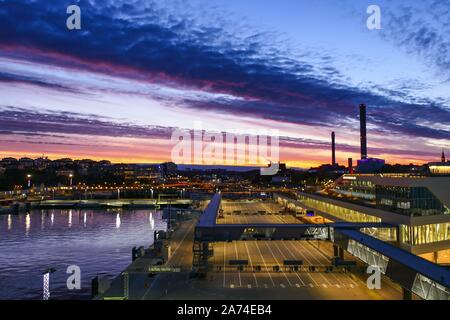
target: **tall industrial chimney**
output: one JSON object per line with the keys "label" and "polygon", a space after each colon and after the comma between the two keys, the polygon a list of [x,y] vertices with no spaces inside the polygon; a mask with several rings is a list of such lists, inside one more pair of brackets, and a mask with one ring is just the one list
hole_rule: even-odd
{"label": "tall industrial chimney", "polygon": [[335,148],[335,132],[332,132],[331,135],[332,152],[332,165],[334,166],[336,165]]}
{"label": "tall industrial chimney", "polygon": [[360,104],[359,109],[360,107],[360,129],[361,149],[361,159],[367,159],[367,143],[366,122],[366,105],[364,104]]}

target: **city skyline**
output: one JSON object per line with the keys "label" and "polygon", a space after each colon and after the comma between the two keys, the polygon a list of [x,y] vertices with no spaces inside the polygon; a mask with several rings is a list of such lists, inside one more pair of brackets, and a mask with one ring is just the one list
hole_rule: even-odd
{"label": "city skyline", "polygon": [[[261,167],[265,167],[267,165],[235,164],[210,164],[206,163],[202,164],[196,163],[176,163],[171,161],[149,162],[128,162],[112,161],[109,159],[94,159],[83,157],[74,158],[68,157],[61,157],[53,158],[42,154],[34,158],[34,157],[23,156],[11,157],[4,157],[0,158],[0,161],[11,158],[17,160],[17,161],[30,159],[34,161],[42,159],[48,160],[49,162],[69,159],[75,162],[92,161],[96,163],[104,162],[108,162],[113,165],[118,165],[122,164],[127,165],[158,165],[164,163],[174,163],[184,170],[191,168],[206,169],[210,168],[215,169],[230,169],[234,168],[238,171],[249,170],[256,170]],[[437,156],[432,159],[436,161],[430,161],[427,163],[407,163],[403,164],[397,163],[386,163],[386,165],[397,166],[395,165],[406,166],[422,166],[426,167],[430,165],[430,163],[438,162],[437,160],[442,159],[442,153],[440,153],[438,158]],[[332,158],[330,152],[330,161],[318,165],[317,167],[324,166],[332,166]],[[286,166],[289,168],[302,170],[315,169],[315,167],[306,168],[291,166]],[[336,163],[335,166],[348,167],[348,160],[347,163]],[[353,167],[355,168],[357,164],[353,163]],[[446,160],[444,163],[450,161],[450,160]],[[284,163],[280,161],[280,163],[286,164]]]}
{"label": "city skyline", "polygon": [[[192,129],[196,121],[201,121],[207,131],[220,131],[224,129],[278,129],[280,133],[280,160],[292,167],[307,168],[330,162],[330,132],[336,132],[336,161],[345,166],[348,158],[359,159],[358,104],[367,103],[369,156],[386,159],[387,163],[421,164],[438,159],[442,149],[450,149],[450,94],[447,89],[450,71],[448,25],[449,11],[438,1],[410,1],[407,5],[378,1],[382,11],[382,30],[368,30],[366,26],[368,0],[357,4],[344,0],[331,3],[326,2],[288,1],[280,4],[251,1],[218,1],[213,5],[203,0],[189,2],[138,1],[131,7],[122,1],[98,2],[78,1],[82,15],[82,30],[68,31],[65,25],[67,4],[41,3],[27,1],[1,2],[0,19],[0,126],[0,157],[39,157],[43,153],[52,159],[62,158],[103,160],[133,163],[157,163],[171,160],[171,133],[175,128]],[[19,20],[29,23],[15,24]],[[433,12],[426,11],[432,5]]]}

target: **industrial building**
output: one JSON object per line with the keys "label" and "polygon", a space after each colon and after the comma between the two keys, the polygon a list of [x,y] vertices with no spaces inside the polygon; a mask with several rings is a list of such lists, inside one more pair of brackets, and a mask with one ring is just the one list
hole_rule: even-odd
{"label": "industrial building", "polygon": [[382,169],[385,164],[385,160],[376,158],[372,158],[368,157],[367,144],[366,111],[366,105],[361,103],[359,107],[360,115],[360,137],[361,143],[360,147],[361,151],[361,159],[357,161],[357,173],[366,173],[377,172]]}

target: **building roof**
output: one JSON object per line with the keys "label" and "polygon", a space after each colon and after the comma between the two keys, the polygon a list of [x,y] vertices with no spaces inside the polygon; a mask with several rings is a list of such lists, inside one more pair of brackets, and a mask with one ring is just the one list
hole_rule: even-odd
{"label": "building roof", "polygon": [[218,212],[220,207],[221,201],[221,195],[220,193],[216,193],[212,198],[207,207],[203,213],[200,217],[199,221],[198,226],[213,226],[216,224],[216,220]]}

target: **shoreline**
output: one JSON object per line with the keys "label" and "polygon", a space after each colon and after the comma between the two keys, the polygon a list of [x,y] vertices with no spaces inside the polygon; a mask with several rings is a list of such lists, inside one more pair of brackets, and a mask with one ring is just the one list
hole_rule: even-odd
{"label": "shoreline", "polygon": [[186,199],[181,199],[169,201],[159,201],[156,199],[121,199],[117,200],[105,199],[92,199],[88,200],[47,200],[27,202],[17,202],[11,205],[3,207],[0,207],[0,215],[11,214],[17,214],[35,209],[103,209],[112,208],[135,209],[162,209],[168,207],[184,210],[188,209],[192,204],[194,200]]}

